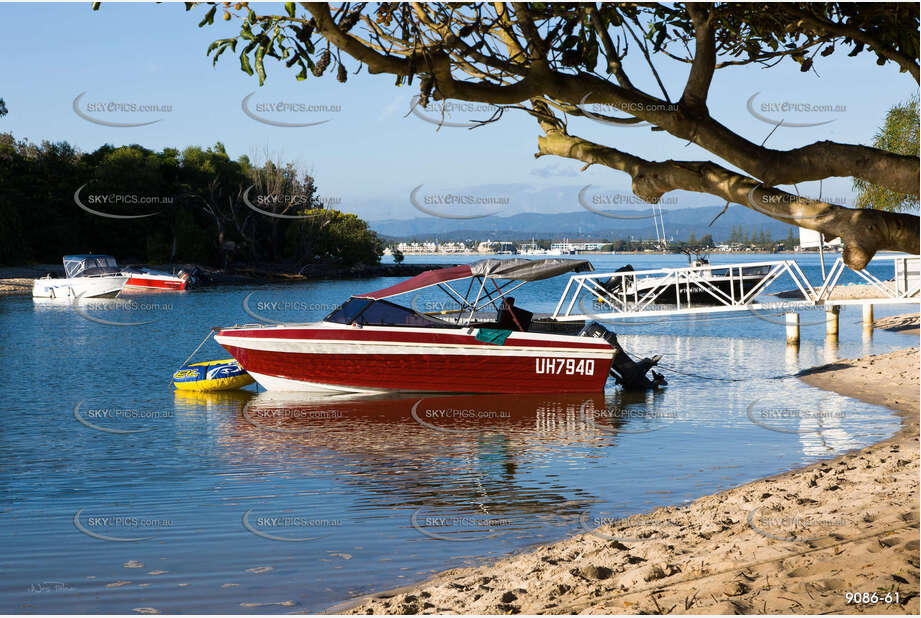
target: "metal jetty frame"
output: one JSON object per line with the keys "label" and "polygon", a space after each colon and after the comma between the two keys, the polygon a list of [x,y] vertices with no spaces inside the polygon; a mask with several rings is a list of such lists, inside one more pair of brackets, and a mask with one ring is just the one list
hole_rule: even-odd
{"label": "metal jetty frame", "polygon": [[[719,313],[757,309],[778,310],[778,303],[757,303],[755,299],[785,274],[789,275],[804,299],[782,301],[782,310],[788,312],[819,305],[872,304],[919,304],[919,271],[921,256],[903,255],[886,255],[873,258],[875,262],[892,261],[894,284],[890,285],[865,270],[854,271],[881,293],[879,297],[835,300],[830,297],[846,267],[840,255],[818,288],[814,287],[794,260],[782,260],[714,265],[689,266],[684,268],[581,274],[571,276],[552,315],[557,321],[571,321],[591,319],[610,320],[635,317]],[[656,300],[667,290],[674,287],[677,304],[657,305]],[[691,288],[707,293],[708,304],[694,304]],[[713,283],[714,278],[730,282],[729,294],[717,288]],[[585,311],[586,296],[602,307],[596,311]],[[639,281],[651,284],[641,291],[635,283]],[[750,273],[759,268],[763,271],[755,280]],[[620,284],[604,287],[609,280]],[[579,311],[573,312],[579,302]]]}

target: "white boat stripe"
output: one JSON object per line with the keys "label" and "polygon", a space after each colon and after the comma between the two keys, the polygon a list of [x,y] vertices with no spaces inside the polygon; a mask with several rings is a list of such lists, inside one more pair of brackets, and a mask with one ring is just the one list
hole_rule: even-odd
{"label": "white boat stripe", "polygon": [[216,335],[215,342],[245,349],[291,353],[325,354],[417,354],[420,348],[438,350],[438,354],[481,356],[494,356],[555,357],[597,359],[609,359],[614,357],[616,350],[546,347],[516,346],[507,348],[503,346],[472,346],[464,344],[424,343],[413,343],[386,341],[363,341],[359,342],[335,340],[305,339],[300,340],[268,338],[236,337]]}

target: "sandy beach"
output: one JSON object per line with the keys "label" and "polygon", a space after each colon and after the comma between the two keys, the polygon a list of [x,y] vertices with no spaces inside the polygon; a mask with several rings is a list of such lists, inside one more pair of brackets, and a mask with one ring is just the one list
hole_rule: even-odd
{"label": "sandy beach", "polygon": [[[699,499],[685,506],[661,508],[479,567],[448,570],[420,584],[343,603],[330,611],[358,614],[460,613],[472,614],[543,613],[628,614],[854,613],[917,614],[919,609],[919,349],[912,349],[842,361],[803,372],[801,379],[811,385],[893,409],[902,418],[901,428],[893,437],[858,451]],[[861,593],[859,604],[848,603],[848,594]]]}

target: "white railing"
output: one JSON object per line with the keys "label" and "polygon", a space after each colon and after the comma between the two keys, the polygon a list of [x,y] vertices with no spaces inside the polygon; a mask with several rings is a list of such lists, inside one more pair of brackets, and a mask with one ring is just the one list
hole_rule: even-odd
{"label": "white railing", "polygon": [[[879,297],[841,300],[830,299],[845,267],[842,258],[838,258],[818,289],[812,285],[794,260],[783,260],[717,265],[690,266],[676,269],[667,268],[632,271],[571,275],[552,315],[553,319],[563,321],[593,318],[607,319],[659,315],[724,312],[751,309],[760,306],[755,300],[783,275],[788,275],[800,293],[802,300],[783,301],[793,312],[796,308],[827,304],[866,303],[870,302],[887,303],[915,302],[919,295],[919,256],[879,256],[876,260],[893,262],[894,284],[888,284],[865,270],[855,272],[880,292]],[[582,306],[588,295],[600,310],[587,311]],[[663,295],[669,299],[668,305],[662,302]]]}
{"label": "white railing", "polygon": [[[882,280],[866,270],[854,271],[860,277],[872,286],[874,290],[879,292],[879,299],[887,301],[908,301],[919,297],[919,267],[921,260],[918,256],[900,255],[886,255],[875,257],[873,261],[892,261],[893,277],[892,282]],[[818,302],[841,304],[848,302],[867,302],[867,299],[856,299],[834,300],[830,298],[846,266],[840,256],[835,262],[818,292]]]}

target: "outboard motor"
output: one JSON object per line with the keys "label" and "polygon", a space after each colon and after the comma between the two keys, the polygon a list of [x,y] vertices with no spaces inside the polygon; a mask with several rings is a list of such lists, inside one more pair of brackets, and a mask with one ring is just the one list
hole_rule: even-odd
{"label": "outboard motor", "polygon": [[201,281],[202,275],[202,271],[197,267],[193,267],[190,272],[181,269],[178,273],[179,277],[187,281],[187,286],[190,287],[197,286]]}
{"label": "outboard motor", "polygon": [[[620,289],[624,278],[618,277],[612,277],[600,284],[602,288],[613,294],[617,293]],[[624,272],[633,272],[634,268],[630,263],[614,271],[615,273]]]}
{"label": "outboard motor", "polygon": [[580,331],[579,336],[602,338],[608,342],[616,351],[611,370],[611,374],[617,383],[623,386],[624,390],[643,390],[668,385],[663,375],[651,370],[652,380],[645,375],[660,361],[661,355],[657,355],[652,358],[645,358],[638,362],[634,361],[622,348],[617,340],[616,334],[595,321],[589,323]]}

